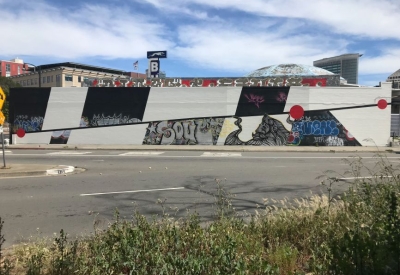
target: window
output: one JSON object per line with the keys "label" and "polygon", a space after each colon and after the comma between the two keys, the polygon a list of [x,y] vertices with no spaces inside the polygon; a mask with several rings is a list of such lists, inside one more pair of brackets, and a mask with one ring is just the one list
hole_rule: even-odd
{"label": "window", "polygon": [[56,75],[56,82],[60,82],[61,80],[61,75]]}
{"label": "window", "polygon": [[42,83],[46,83],[46,77],[43,77],[42,82]]}
{"label": "window", "polygon": [[65,75],[65,81],[73,81],[73,76],[71,75]]}
{"label": "window", "polygon": [[50,83],[50,76],[47,76],[47,83]]}
{"label": "window", "polygon": [[53,75],[51,75],[51,82],[55,81],[53,79]]}
{"label": "window", "polygon": [[81,76],[78,76],[78,82],[82,82]]}
{"label": "window", "polygon": [[6,72],[10,72],[11,71],[11,67],[10,64],[6,64]]}
{"label": "window", "polygon": [[23,80],[23,86],[26,86],[26,80]]}
{"label": "window", "polygon": [[17,72],[19,76],[20,72],[21,68],[22,67],[18,66],[18,72]]}
{"label": "window", "polygon": [[37,85],[38,81],[38,79],[35,79],[35,85]]}

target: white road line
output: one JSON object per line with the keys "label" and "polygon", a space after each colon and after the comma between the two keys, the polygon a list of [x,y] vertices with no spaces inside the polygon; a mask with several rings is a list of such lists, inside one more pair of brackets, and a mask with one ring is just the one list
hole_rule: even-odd
{"label": "white road line", "polygon": [[240,153],[230,153],[214,152],[205,152],[200,156],[203,157],[240,157],[243,155]]}
{"label": "white road line", "polygon": [[[240,160],[241,159],[351,159],[355,157],[351,156],[345,156],[335,157],[331,156],[317,157],[307,157],[303,156],[293,157],[295,156],[287,157],[278,157],[270,156],[266,157],[262,156],[261,157],[255,156],[241,156]],[[196,156],[175,156],[155,155],[148,155],[149,157],[168,158],[202,158],[206,157],[204,155]],[[95,154],[89,155],[69,155],[65,154],[62,156],[68,157],[72,157],[76,156],[83,157],[122,157],[119,155],[93,155]],[[23,156],[25,157],[30,156],[46,156],[47,154],[18,154],[13,153],[12,157],[16,157]],[[398,157],[386,157],[384,158],[391,159],[395,159],[400,160],[400,156],[396,156]],[[376,157],[361,157],[364,159],[374,159],[378,160],[378,158]],[[139,156],[131,155],[129,156],[136,157],[141,157]]]}
{"label": "white road line", "polygon": [[80,194],[80,196],[95,196],[100,195],[117,194],[134,193],[147,192],[164,191],[177,190],[181,190],[185,188],[186,187],[177,187],[175,188],[154,189],[142,190],[126,191],[114,192],[98,193],[84,194]]}
{"label": "white road line", "polygon": [[342,178],[338,178],[338,180],[343,180],[341,181],[348,180],[363,179],[370,179],[377,178],[375,179],[384,178],[392,178],[392,176],[368,176],[366,177],[352,177]]}
{"label": "white road line", "polygon": [[[6,154],[12,154],[12,151],[5,151]],[[3,152],[0,148],[0,154],[3,154]]]}
{"label": "white road line", "polygon": [[160,155],[166,153],[164,152],[153,152],[149,151],[151,152],[144,151],[146,152],[141,151],[138,151],[134,152],[129,152],[121,154],[118,155],[121,156],[143,156],[156,155]]}
{"label": "white road line", "polygon": [[92,152],[78,152],[64,151],[61,151],[57,152],[45,153],[48,155],[82,155],[89,154]]}

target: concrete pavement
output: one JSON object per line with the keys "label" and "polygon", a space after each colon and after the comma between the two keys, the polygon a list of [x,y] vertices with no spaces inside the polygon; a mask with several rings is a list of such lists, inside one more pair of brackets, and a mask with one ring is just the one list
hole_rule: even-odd
{"label": "concrete pavement", "polygon": [[366,147],[362,146],[323,146],[319,147],[307,146],[220,146],[198,145],[193,146],[171,145],[92,145],[88,144],[76,145],[54,144],[15,144],[7,146],[8,149],[20,149],[29,150],[33,149],[52,150],[125,150],[168,151],[219,151],[228,152],[226,151],[235,152],[363,152],[367,153],[388,152],[400,153],[400,147],[384,147],[370,146]]}

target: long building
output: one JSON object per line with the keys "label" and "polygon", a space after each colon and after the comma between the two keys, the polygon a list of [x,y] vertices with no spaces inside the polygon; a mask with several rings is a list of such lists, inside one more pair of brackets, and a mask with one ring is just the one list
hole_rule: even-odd
{"label": "long building", "polygon": [[358,84],[358,73],[359,59],[362,55],[358,53],[353,53],[351,54],[345,54],[333,57],[325,58],[319,60],[313,61],[313,65],[317,67],[322,68],[331,72],[335,74],[339,74],[342,77],[347,80],[347,83],[352,84]]}
{"label": "long building", "polygon": [[84,87],[93,86],[93,82],[98,81],[102,81],[102,79],[129,78],[133,75],[139,77],[146,78],[145,74],[137,73],[133,73],[121,70],[95,66],[71,62],[66,62],[62,63],[48,64],[28,68],[29,72],[25,74],[10,76],[14,81],[25,87]]}

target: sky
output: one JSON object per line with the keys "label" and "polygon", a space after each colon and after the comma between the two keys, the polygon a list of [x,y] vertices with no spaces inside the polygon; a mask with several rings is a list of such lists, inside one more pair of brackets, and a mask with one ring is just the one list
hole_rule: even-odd
{"label": "sky", "polygon": [[362,53],[359,65],[359,85],[376,85],[400,68],[400,1],[396,0],[246,0],[78,0],[0,0],[1,35],[0,40],[0,60],[8,60],[18,57],[27,62],[37,65],[64,62],[74,62],[134,72],[133,62],[138,61],[139,65],[138,71],[143,73],[148,66],[147,51],[168,51],[168,58],[161,60],[161,69],[169,77],[236,77],[245,75],[259,68],[271,65],[290,63],[312,65],[314,60],[347,53]]}

